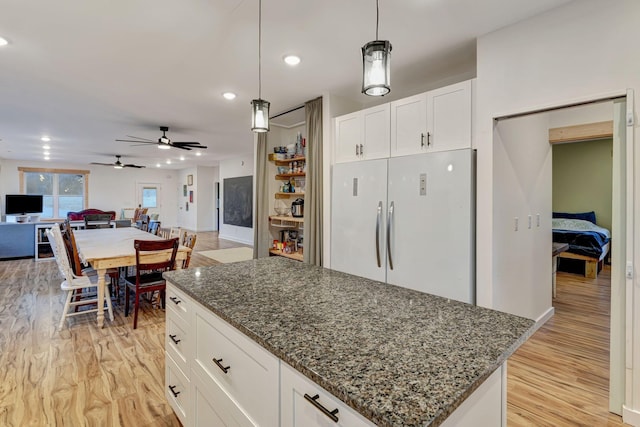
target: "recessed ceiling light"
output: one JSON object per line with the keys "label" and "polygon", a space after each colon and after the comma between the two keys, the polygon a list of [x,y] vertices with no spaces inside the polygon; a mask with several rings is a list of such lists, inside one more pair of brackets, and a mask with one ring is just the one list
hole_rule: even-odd
{"label": "recessed ceiling light", "polygon": [[232,100],[236,98],[236,94],[232,92],[226,92],[222,94],[224,98],[228,100]]}
{"label": "recessed ceiling light", "polygon": [[0,37],[0,47],[3,46],[5,46],[9,44],[8,40],[7,40],[4,38]]}
{"label": "recessed ceiling light", "polygon": [[157,168],[161,167],[161,165],[162,164],[158,163],[156,165]]}
{"label": "recessed ceiling light", "polygon": [[45,156],[49,156],[50,154],[50,152],[46,151],[44,153]]}
{"label": "recessed ceiling light", "polygon": [[45,156],[44,159],[45,160],[50,160],[50,157],[49,156]]}
{"label": "recessed ceiling light", "polygon": [[50,148],[50,146],[46,144],[41,147],[45,150],[49,150]]}
{"label": "recessed ceiling light", "polygon": [[283,58],[284,62],[289,65],[292,66],[298,65],[301,61],[300,57],[299,57],[295,55],[285,55]]}
{"label": "recessed ceiling light", "polygon": [[49,142],[51,140],[49,136],[45,135],[41,137],[41,141],[45,142]]}
{"label": "recessed ceiling light", "polygon": [[170,159],[167,159],[166,162],[166,164],[171,164],[172,163]]}
{"label": "recessed ceiling light", "polygon": [[184,156],[180,156],[180,160],[183,161],[185,160],[185,157]]}
{"label": "recessed ceiling light", "polygon": [[201,152],[197,151],[199,152],[196,152],[196,156],[201,156]]}

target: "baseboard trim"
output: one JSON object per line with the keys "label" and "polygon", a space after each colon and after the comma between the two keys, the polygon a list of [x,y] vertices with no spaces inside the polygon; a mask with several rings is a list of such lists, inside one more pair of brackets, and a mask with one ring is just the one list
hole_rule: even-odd
{"label": "baseboard trim", "polygon": [[253,241],[239,238],[232,236],[225,235],[219,234],[219,239],[227,240],[236,242],[244,244],[251,246],[253,246]]}
{"label": "baseboard trim", "polygon": [[623,413],[622,418],[623,416],[623,422],[631,425],[635,427],[640,427],[640,411],[629,408],[627,406],[623,405]]}
{"label": "baseboard trim", "polygon": [[552,305],[549,309],[536,319],[536,322],[534,332],[536,331],[548,321],[555,313],[555,309]]}

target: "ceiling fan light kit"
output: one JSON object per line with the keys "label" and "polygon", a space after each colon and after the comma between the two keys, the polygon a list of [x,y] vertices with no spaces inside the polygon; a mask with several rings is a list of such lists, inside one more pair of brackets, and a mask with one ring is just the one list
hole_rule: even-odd
{"label": "ceiling fan light kit", "polygon": [[392,46],[390,42],[385,40],[378,40],[379,12],[379,0],[376,0],[376,40],[366,43],[362,48],[363,71],[362,86],[362,93],[372,96],[384,96],[390,92],[390,59]]}
{"label": "ceiling fan light kit", "polygon": [[258,36],[259,34],[258,41],[259,81],[259,94],[258,98],[251,101],[252,111],[252,115],[251,130],[257,133],[269,132],[269,110],[270,104],[268,101],[261,99],[261,7],[262,1],[259,0],[259,17]]}

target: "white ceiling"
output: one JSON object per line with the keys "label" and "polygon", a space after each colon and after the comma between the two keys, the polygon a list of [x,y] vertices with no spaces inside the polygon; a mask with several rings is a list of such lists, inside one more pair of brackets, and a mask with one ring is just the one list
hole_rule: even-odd
{"label": "white ceiling", "polygon": [[[43,160],[42,134],[51,135],[51,163],[113,162],[115,153],[123,155],[122,162],[175,168],[217,164],[219,160],[252,153],[253,135],[250,131],[250,100],[258,97],[258,0],[139,0],[121,1],[99,0],[0,0],[0,35],[11,42],[0,50],[0,159]],[[262,97],[270,101],[272,116],[328,92],[353,100],[365,106],[382,100],[360,94],[361,46],[375,38],[375,0],[264,0],[263,5],[262,40]],[[439,85],[475,76],[475,39],[481,35],[561,5],[570,0],[380,0],[380,38],[392,41],[392,92],[383,101],[401,98]],[[161,124],[171,127],[167,135],[174,141],[199,141],[209,148],[196,158],[193,151],[157,149],[155,145],[139,146],[113,141],[131,135],[157,140]],[[281,60],[289,52],[300,56],[303,63],[292,69]],[[237,93],[235,101],[227,101],[220,95],[227,90]],[[171,167],[164,164],[167,158],[174,159]]]}

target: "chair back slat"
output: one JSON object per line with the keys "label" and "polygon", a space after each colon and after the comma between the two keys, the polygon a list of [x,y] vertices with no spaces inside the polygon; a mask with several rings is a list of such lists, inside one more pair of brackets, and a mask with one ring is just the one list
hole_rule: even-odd
{"label": "chair back slat", "polygon": [[65,249],[65,244],[63,240],[59,225],[58,224],[54,224],[51,229],[50,232],[54,242],[55,247],[54,252],[57,263],[62,274],[69,283],[76,277],[74,274]]}
{"label": "chair back slat", "polygon": [[[141,272],[152,270],[159,272],[173,270],[175,267],[175,261],[179,244],[178,238],[166,240],[134,240],[134,246],[136,253],[136,274],[139,278]],[[148,255],[152,252],[157,252],[158,258],[154,258],[143,262],[141,256]]]}
{"label": "chair back slat", "polygon": [[189,267],[190,261],[196,242],[197,236],[194,232],[194,234],[186,234],[186,231],[185,234],[184,239],[182,245],[190,248],[191,250],[183,262],[183,264],[182,268],[185,269]]}

